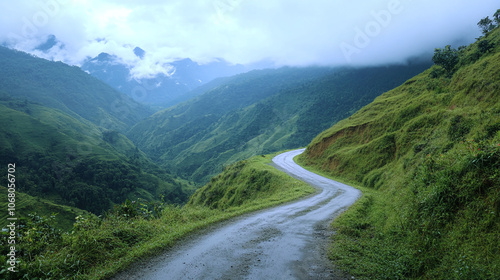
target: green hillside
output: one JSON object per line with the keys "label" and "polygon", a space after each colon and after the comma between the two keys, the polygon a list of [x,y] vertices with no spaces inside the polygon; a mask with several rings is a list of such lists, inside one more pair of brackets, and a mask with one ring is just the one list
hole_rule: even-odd
{"label": "green hillside", "polygon": [[113,89],[109,86],[84,72],[80,68],[67,65],[60,62],[54,62],[32,56],[28,54],[0,46],[0,92],[0,96],[6,96],[23,99],[41,104],[48,107],[58,109],[79,120],[87,120],[101,127],[123,131],[140,120],[150,115],[152,111],[146,107],[137,103],[125,95]]}
{"label": "green hillside", "polygon": [[[16,217],[21,217],[26,218],[30,214],[35,213],[39,215],[48,217],[54,214],[57,228],[68,231],[72,228],[75,221],[75,217],[79,215],[85,215],[87,212],[78,208],[60,205],[56,204],[51,201],[37,197],[33,197],[23,193],[18,192],[16,195]],[[8,203],[7,199],[8,192],[6,187],[0,186],[0,195],[3,199],[0,199],[0,208],[8,210]],[[7,223],[8,211],[2,211],[0,218],[4,222],[2,225],[3,228]]]}
{"label": "green hillside", "polygon": [[354,207],[333,224],[337,231],[330,255],[334,262],[355,276],[367,279],[500,279],[500,72],[500,30],[497,28],[467,48],[451,49],[448,58],[458,57],[457,64],[448,71],[437,65],[409,80],[399,87],[382,95],[350,117],[338,123],[315,138],[298,161],[312,168],[366,187],[365,194]]}
{"label": "green hillside", "polygon": [[225,83],[190,101],[157,113],[133,127],[128,136],[144,151],[158,163],[181,177],[198,182],[204,183],[229,164],[260,154],[264,154],[304,146],[318,133],[340,120],[348,116],[383,92],[400,84],[408,78],[428,67],[426,63],[417,63],[410,65],[355,69],[307,68],[303,69],[287,68],[272,70],[254,71],[231,78]]}
{"label": "green hillside", "polygon": [[292,200],[297,198],[314,192],[314,188],[285,174],[269,164],[275,155],[262,155],[238,162],[225,168],[223,172],[213,178],[203,187],[197,190],[190,198],[187,207],[193,207],[200,206],[219,210],[257,208],[273,205]]}
{"label": "green hillside", "polygon": [[134,199],[141,197],[149,200],[156,199],[162,194],[168,202],[180,203],[187,200],[186,192],[189,188],[186,184],[161,170],[154,164],[124,136],[115,131],[102,129],[89,122],[80,121],[61,111],[25,101],[4,97],[0,102],[0,164],[6,167],[8,163],[16,163],[19,185],[17,190],[38,197],[48,199],[56,203],[73,206],[100,214],[116,203],[122,203],[126,198]]}

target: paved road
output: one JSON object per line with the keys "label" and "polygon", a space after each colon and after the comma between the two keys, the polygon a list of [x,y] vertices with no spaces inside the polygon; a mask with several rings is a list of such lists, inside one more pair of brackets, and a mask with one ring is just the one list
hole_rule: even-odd
{"label": "paved road", "polygon": [[294,162],[293,158],[305,150],[301,149],[277,155],[273,160],[275,167],[322,190],[319,194],[296,202],[261,211],[233,220],[190,239],[146,264],[140,265],[119,275],[114,279],[166,279],[170,280],[185,279],[207,280],[212,279],[328,279],[345,279],[346,275],[339,275],[331,266],[325,255],[325,245],[328,241],[329,232],[328,226],[332,219],[357,200],[360,195],[358,190],[307,171]]}

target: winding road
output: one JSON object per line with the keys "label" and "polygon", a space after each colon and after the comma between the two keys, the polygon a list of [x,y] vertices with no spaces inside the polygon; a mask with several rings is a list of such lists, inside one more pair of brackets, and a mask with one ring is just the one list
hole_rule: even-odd
{"label": "winding road", "polygon": [[305,150],[300,149],[278,155],[273,160],[274,166],[294,177],[310,184],[319,189],[320,193],[302,200],[249,214],[222,224],[186,240],[163,255],[116,276],[115,279],[166,279],[170,280],[185,279],[205,280],[214,279],[346,279],[346,275],[340,275],[331,265],[326,256],[326,244],[331,233],[328,229],[330,222],[359,198],[361,194],[359,190],[308,171],[296,164],[292,159]]}

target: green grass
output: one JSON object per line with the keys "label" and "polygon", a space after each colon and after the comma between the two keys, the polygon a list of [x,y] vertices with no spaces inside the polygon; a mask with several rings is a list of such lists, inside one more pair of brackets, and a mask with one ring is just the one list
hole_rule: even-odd
{"label": "green grass", "polygon": [[[206,186],[195,193],[189,203],[183,207],[166,205],[160,218],[145,219],[143,208],[138,209],[140,214],[129,215],[130,211],[129,204],[123,204],[120,209],[101,218],[95,216],[79,217],[71,231],[45,246],[43,251],[34,257],[22,255],[24,251],[20,249],[22,273],[27,275],[28,279],[93,279],[106,279],[140,259],[161,253],[182,238],[200,229],[210,225],[242,214],[287,202],[315,192],[314,188],[285,174],[269,165],[274,155],[257,156],[229,167]],[[47,241],[47,234],[39,236],[40,240],[25,240],[24,243],[43,244]],[[239,178],[237,184],[228,183],[228,178]],[[217,200],[221,203],[210,203]],[[9,277],[13,275],[3,274]]]}
{"label": "green grass", "polygon": [[[37,213],[38,215],[49,216],[56,212],[56,227],[65,230],[70,230],[72,227],[76,216],[88,214],[86,211],[73,207],[65,206],[56,204],[49,200],[31,196],[20,192],[16,192],[16,206],[15,217],[27,217],[28,214],[33,213]],[[9,216],[7,211],[8,207],[7,195],[8,193],[7,188],[0,186],[0,208],[6,210],[1,212],[0,219],[2,221],[6,221]]]}
{"label": "green grass", "polygon": [[247,160],[239,162],[229,166],[220,174],[212,179],[207,185],[195,192],[188,203],[188,206],[195,205],[199,205],[215,209],[225,210],[226,209],[257,209],[292,200],[296,198],[314,192],[313,188],[300,181],[293,179],[289,176],[273,167],[268,164],[273,155],[257,156]]}
{"label": "green grass", "polygon": [[363,187],[363,197],[349,210],[343,214],[332,224],[337,233],[333,240],[330,256],[336,265],[360,279],[500,279],[500,245],[498,235],[500,231],[500,86],[500,31],[498,28],[484,39],[496,44],[490,52],[478,54],[476,43],[461,51],[459,65],[451,78],[431,75],[437,71],[438,65],[411,79],[399,87],[382,95],[356,113],[317,136],[298,159],[301,164]]}

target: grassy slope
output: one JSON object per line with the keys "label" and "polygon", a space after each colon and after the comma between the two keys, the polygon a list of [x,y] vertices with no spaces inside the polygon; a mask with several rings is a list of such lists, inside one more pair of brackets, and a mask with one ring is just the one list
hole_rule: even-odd
{"label": "grassy slope", "polygon": [[237,76],[221,86],[191,101],[156,114],[140,123],[132,129],[131,136],[138,145],[170,170],[185,178],[204,183],[221,170],[224,166],[257,155],[304,146],[318,133],[332,124],[348,116],[386,90],[394,87],[429,65],[417,64],[410,66],[377,67],[361,69],[326,69],[318,68],[266,70],[261,72],[257,71]]}
{"label": "grassy slope", "polygon": [[257,156],[250,159],[238,162],[229,166],[220,174],[212,178],[210,182],[202,188],[198,189],[191,197],[187,205],[190,206],[203,206],[213,209],[218,209],[222,210],[229,209],[245,208],[252,209],[256,207],[265,207],[292,200],[297,198],[315,192],[313,188],[302,182],[291,178],[270,165],[270,159],[275,155],[268,155],[266,156]]}
{"label": "grassy slope", "polygon": [[349,211],[334,223],[337,231],[331,256],[338,264],[355,275],[371,279],[423,278],[428,279],[498,279],[500,275],[499,213],[500,207],[500,158],[500,37],[498,28],[485,39],[497,45],[489,52],[478,56],[478,42],[462,51],[460,66],[451,79],[444,77],[432,78],[429,74],[438,70],[436,66],[411,79],[401,86],[380,96],[351,117],[340,122],[316,137],[298,161],[310,167],[370,188],[367,194]]}
{"label": "grassy slope", "polygon": [[[49,245],[42,254],[30,262],[21,264],[22,271],[31,278],[40,277],[52,279],[106,279],[139,259],[159,253],[172,245],[180,239],[195,231],[217,222],[249,212],[287,202],[315,192],[312,187],[270,166],[273,155],[265,155],[252,158],[229,167],[206,186],[198,191],[187,205],[180,207],[167,206],[161,218],[148,220],[141,217],[127,218],[122,215],[109,215],[102,219],[96,217],[80,218],[71,234],[63,236],[63,242]],[[236,180],[237,184],[228,184]]]}
{"label": "grassy slope", "polygon": [[16,98],[20,98],[39,103],[45,106],[61,110],[75,118],[88,120],[97,125],[110,129],[124,131],[140,120],[150,115],[152,111],[146,107],[137,103],[127,96],[113,89],[104,83],[84,72],[80,68],[67,65],[60,62],[54,62],[38,58],[25,53],[8,49],[0,46],[0,62],[3,66],[0,70],[0,96],[5,95]]}
{"label": "grassy slope", "polygon": [[[37,213],[38,215],[49,216],[56,213],[56,226],[66,231],[71,229],[75,220],[75,217],[79,215],[84,215],[88,212],[77,208],[60,205],[53,203],[52,201],[31,196],[23,193],[17,192],[16,195],[16,217],[26,217],[32,213]],[[5,209],[0,216],[0,221],[7,221],[8,216],[7,205],[8,203],[7,198],[8,192],[6,187],[0,186],[0,205],[1,209]],[[1,225],[3,228],[6,224]]]}

